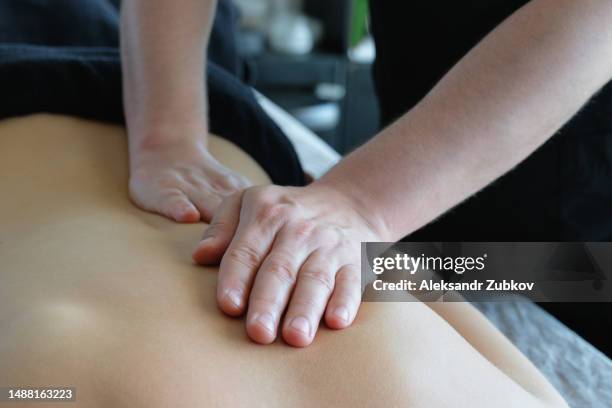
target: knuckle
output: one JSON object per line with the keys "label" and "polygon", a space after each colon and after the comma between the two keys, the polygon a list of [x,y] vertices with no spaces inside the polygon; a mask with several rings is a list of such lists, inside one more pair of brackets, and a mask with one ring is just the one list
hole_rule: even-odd
{"label": "knuckle", "polygon": [[181,173],[182,180],[186,183],[190,185],[193,185],[198,186],[202,184],[203,179],[202,175],[199,171],[195,171],[194,169],[189,168],[184,170]]}
{"label": "knuckle", "polygon": [[226,183],[221,180],[215,179],[211,179],[209,180],[208,181],[208,186],[211,191],[216,192],[223,191],[227,189]]}
{"label": "knuckle", "polygon": [[247,268],[254,269],[258,267],[261,261],[261,257],[257,251],[251,246],[247,245],[242,245],[231,249],[227,252],[227,256],[230,261],[238,263],[247,267]]}
{"label": "knuckle", "polygon": [[207,229],[206,228],[205,236],[212,236],[225,233],[225,232],[229,230],[229,226],[227,222],[223,220],[213,220],[209,225]]}
{"label": "knuckle", "polygon": [[255,186],[250,188],[245,191],[244,195],[244,199],[248,201],[254,201],[252,202],[263,204],[267,202],[271,195],[267,193],[268,187]]}
{"label": "knuckle", "polygon": [[291,307],[301,309],[305,311],[315,311],[320,309],[322,305],[322,300],[320,296],[301,296],[298,298],[294,297],[291,301]]}
{"label": "knuckle", "polygon": [[163,191],[163,198],[168,201],[171,202],[178,200],[183,198],[184,195],[181,189],[174,187],[170,187],[168,188],[164,188]]}
{"label": "knuckle", "polygon": [[336,282],[348,285],[361,285],[361,276],[359,272],[359,268],[355,265],[348,265],[343,267],[341,271],[337,274],[336,278]]}
{"label": "knuckle", "polygon": [[294,223],[292,227],[294,235],[298,238],[306,238],[310,236],[313,232],[315,230],[316,224],[313,220],[301,220]]}
{"label": "knuckle", "polygon": [[286,214],[286,209],[284,205],[277,203],[267,204],[261,206],[257,212],[256,218],[257,222],[264,224],[284,219]]}
{"label": "knuckle", "polygon": [[280,281],[287,284],[293,284],[295,281],[295,275],[296,275],[288,263],[282,260],[272,260],[267,268],[267,272],[273,276]]}
{"label": "knuckle", "polygon": [[[337,254],[341,256],[345,259],[356,259],[353,257],[360,255],[360,242],[356,241],[350,241],[345,239],[338,242],[335,250]],[[348,268],[351,269],[358,269],[360,268],[353,265],[349,265]]]}
{"label": "knuckle", "polygon": [[234,191],[234,185],[230,177],[220,177],[218,178],[214,178],[210,180],[209,181],[212,190],[215,191],[225,192],[228,191]]}
{"label": "knuckle", "polygon": [[174,190],[176,189],[176,186],[182,184],[182,179],[176,175],[170,174],[158,178],[156,183],[159,187],[163,189]]}
{"label": "knuckle", "polygon": [[320,238],[320,240],[324,242],[329,246],[337,247],[344,241],[344,237],[341,235],[341,231],[337,226],[333,225],[322,225],[317,227],[316,233]]}
{"label": "knuckle", "polygon": [[274,186],[256,186],[248,189],[245,195],[247,200],[252,201],[257,204],[262,205],[269,205],[278,202],[279,195],[278,187]]}
{"label": "knuckle", "polygon": [[249,304],[250,302],[249,310],[255,310],[271,312],[274,314],[272,315],[280,314],[279,310],[282,309],[282,305],[278,303],[278,301],[269,297],[266,297],[265,293],[254,291],[250,297]]}
{"label": "knuckle", "polygon": [[301,278],[309,280],[324,287],[329,293],[334,289],[335,280],[331,273],[326,272],[322,269],[309,268],[302,271],[300,275]]}

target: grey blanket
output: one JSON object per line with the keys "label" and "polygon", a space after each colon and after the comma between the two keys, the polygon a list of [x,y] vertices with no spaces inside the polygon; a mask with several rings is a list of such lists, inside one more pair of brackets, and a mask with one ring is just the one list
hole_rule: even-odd
{"label": "grey blanket", "polygon": [[606,356],[579,336],[536,305],[527,301],[516,301],[512,302],[493,302],[473,303],[476,307],[484,313],[492,323],[512,341],[540,370],[563,396],[572,408],[612,407],[612,361]]}

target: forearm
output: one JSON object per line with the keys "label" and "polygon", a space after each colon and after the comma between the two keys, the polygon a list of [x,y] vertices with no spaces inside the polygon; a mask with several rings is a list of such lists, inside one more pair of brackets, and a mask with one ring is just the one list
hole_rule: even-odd
{"label": "forearm", "polygon": [[373,140],[352,154],[323,178],[318,184],[344,192],[353,199],[363,215],[376,225],[386,239],[395,240],[417,229],[479,190],[518,164],[566,123],[594,93],[612,77],[612,3],[605,0],[533,0],[498,27],[457,64],[417,106]]}
{"label": "forearm", "polygon": [[131,149],[137,148],[143,144],[162,144],[173,138],[191,137],[195,134],[206,138],[207,128],[207,101],[205,86],[205,64],[206,50],[217,0],[127,0],[122,3],[121,20],[121,47],[123,64],[124,102]]}

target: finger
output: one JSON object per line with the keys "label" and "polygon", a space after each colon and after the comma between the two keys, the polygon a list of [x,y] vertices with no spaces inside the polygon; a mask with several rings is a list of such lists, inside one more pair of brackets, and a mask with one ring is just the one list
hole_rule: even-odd
{"label": "finger", "polygon": [[205,222],[210,222],[214,215],[216,210],[222,202],[222,198],[217,194],[210,193],[203,190],[197,190],[193,189],[196,191],[191,191],[189,195],[190,198],[197,208],[201,216],[201,219]]}
{"label": "finger", "polygon": [[334,276],[337,269],[330,260],[329,254],[325,254],[321,251],[314,251],[309,257],[299,271],[296,287],[291,298],[289,307],[284,319],[282,334],[285,341],[289,344],[296,347],[304,347],[310,344],[313,340],[326,306],[334,288]]}
{"label": "finger", "polygon": [[223,180],[219,180],[213,187],[217,187],[215,189],[221,192],[228,194],[247,188],[253,185],[246,177],[236,174],[231,174],[226,176]]}
{"label": "finger", "polygon": [[279,231],[273,247],[257,273],[249,299],[249,305],[247,317],[247,333],[252,340],[264,344],[268,344],[274,341],[280,319],[287,305],[296,280],[297,273],[304,262],[308,257],[311,250],[308,239],[312,227],[308,224],[302,224],[298,226],[287,224]]}
{"label": "finger", "polygon": [[238,189],[242,189],[247,188],[251,186],[253,186],[253,182],[248,178],[243,176],[238,176],[236,181],[235,184],[236,185]]}
{"label": "finger", "polygon": [[361,278],[358,266],[354,265],[345,265],[336,273],[334,289],[326,310],[325,319],[327,326],[333,329],[342,329],[351,325],[355,318],[361,302]]}
{"label": "finger", "polygon": [[239,193],[229,196],[219,204],[216,212],[209,225],[205,230],[202,240],[200,241],[193,254],[193,258],[196,263],[205,265],[218,264],[231,241],[236,231],[239,221],[239,217],[242,199],[242,194]]}
{"label": "finger", "polygon": [[255,202],[246,198],[245,192],[241,208],[239,222],[236,232],[221,261],[218,278],[217,295],[218,304],[221,310],[230,315],[235,316],[241,315],[246,308],[248,298],[255,275],[259,269],[262,262],[269,251],[277,232],[285,221],[282,207],[276,206],[260,206]]}
{"label": "finger", "polygon": [[192,223],[200,221],[200,214],[196,207],[192,204],[185,194],[177,190],[177,191],[168,192],[163,194],[159,201],[158,212],[178,222],[185,223]]}

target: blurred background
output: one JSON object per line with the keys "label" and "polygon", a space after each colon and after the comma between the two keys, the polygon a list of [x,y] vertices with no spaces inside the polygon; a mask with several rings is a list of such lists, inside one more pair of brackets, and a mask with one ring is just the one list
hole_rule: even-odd
{"label": "blurred background", "polygon": [[371,69],[375,54],[375,47],[368,31],[368,0],[233,0],[240,12],[238,39],[240,54],[246,62],[246,77],[257,90],[290,113],[299,121],[342,154],[347,153],[376,134],[379,126],[378,106],[371,77]]}

